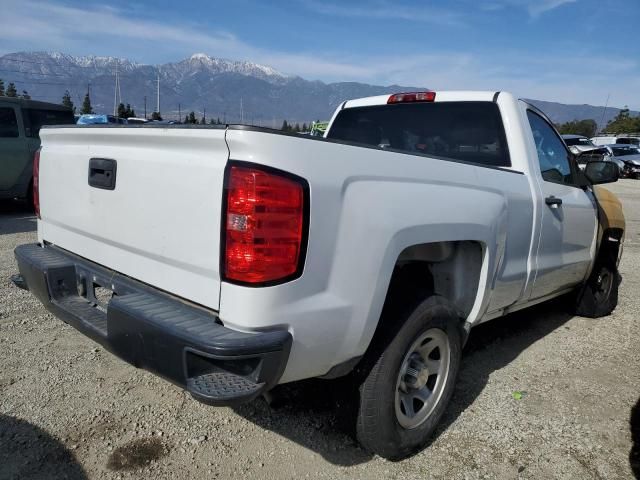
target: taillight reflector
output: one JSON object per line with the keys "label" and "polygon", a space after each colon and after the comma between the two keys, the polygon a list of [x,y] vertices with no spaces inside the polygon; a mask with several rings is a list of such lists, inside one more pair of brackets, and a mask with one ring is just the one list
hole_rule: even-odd
{"label": "taillight reflector", "polygon": [[399,93],[391,95],[388,100],[386,104],[408,103],[417,102],[431,102],[435,101],[436,93],[432,91],[425,92],[417,92]]}
{"label": "taillight reflector", "polygon": [[37,149],[34,155],[33,166],[32,196],[33,200],[33,205],[36,216],[40,219],[41,218],[40,211],[39,188],[39,177],[40,155],[40,149]]}
{"label": "taillight reflector", "polygon": [[233,165],[228,172],[226,190],[226,209],[223,227],[225,240],[224,251],[224,278],[227,280],[251,284],[262,284],[282,281],[294,277],[300,271],[303,254],[305,231],[305,186],[303,182],[287,175],[257,168]]}

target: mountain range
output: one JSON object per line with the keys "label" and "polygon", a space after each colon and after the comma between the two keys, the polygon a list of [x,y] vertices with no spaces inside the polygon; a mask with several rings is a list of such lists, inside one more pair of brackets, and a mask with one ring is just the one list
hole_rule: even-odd
{"label": "mountain range", "polygon": [[[227,60],[199,53],[177,62],[151,66],[113,57],[84,56],[80,57],[54,52],[18,52],[0,56],[0,77],[5,83],[14,82],[19,92],[26,90],[35,99],[59,103],[65,91],[69,90],[74,103],[79,107],[88,88],[94,110],[100,113],[112,113],[116,99],[132,106],[138,116],[144,116],[145,106],[148,115],[157,108],[157,86],[160,85],[160,111],[165,119],[183,118],[189,111],[195,111],[198,117],[216,118],[229,123],[241,122],[276,127],[285,119],[290,122],[307,122],[318,119],[328,119],[336,106],[346,99],[426,88],[393,85],[380,86],[354,82],[325,83],[320,81],[309,81],[298,76],[286,75],[270,67],[250,62]],[[584,105],[571,105],[529,99],[556,123],[591,118],[603,126],[620,112],[618,108]],[[116,91],[116,71],[118,72],[119,96]]]}

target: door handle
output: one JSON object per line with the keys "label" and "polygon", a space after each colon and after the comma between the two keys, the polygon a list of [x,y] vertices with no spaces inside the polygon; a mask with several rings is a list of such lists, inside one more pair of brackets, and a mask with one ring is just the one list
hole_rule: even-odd
{"label": "door handle", "polygon": [[553,196],[546,197],[545,199],[545,203],[550,206],[553,207],[557,207],[561,205],[562,205],[562,199],[556,197],[552,195]]}

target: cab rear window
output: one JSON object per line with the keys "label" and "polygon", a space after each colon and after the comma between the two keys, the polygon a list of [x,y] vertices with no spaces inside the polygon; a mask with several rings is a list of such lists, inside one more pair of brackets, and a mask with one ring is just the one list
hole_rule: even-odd
{"label": "cab rear window", "polygon": [[339,112],[326,138],[415,154],[421,154],[455,160],[493,166],[511,166],[503,125],[498,106],[492,102],[437,102],[435,103],[418,103],[349,108]]}

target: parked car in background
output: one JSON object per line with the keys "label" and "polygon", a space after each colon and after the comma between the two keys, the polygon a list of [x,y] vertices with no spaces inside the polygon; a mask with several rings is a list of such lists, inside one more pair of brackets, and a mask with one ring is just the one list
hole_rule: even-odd
{"label": "parked car in background", "polygon": [[626,170],[626,163],[620,159],[615,157],[610,150],[605,145],[576,155],[576,159],[579,167],[583,171],[587,163],[594,161],[602,161],[615,163],[617,167],[619,176],[624,178]]}
{"label": "parked car in background", "polygon": [[617,137],[615,144],[626,144],[631,145],[640,146],[640,137],[636,136],[623,136],[625,137],[620,136],[622,137]]}
{"label": "parked car in background", "polygon": [[630,156],[625,158],[625,162],[626,166],[625,175],[630,178],[640,179],[640,155]]}
{"label": "parked car in background", "polygon": [[149,122],[150,121],[144,118],[130,117],[127,120],[128,124],[144,124]]}
{"label": "parked car in background", "polygon": [[640,147],[630,144],[612,144],[610,145],[606,145],[605,147],[609,152],[612,156],[619,157],[624,157],[636,155],[640,154]]}
{"label": "parked car in background", "polygon": [[17,98],[0,97],[0,199],[13,198],[27,198],[32,195],[33,161],[35,151],[40,147],[40,140],[39,136],[40,128],[45,125],[67,125],[75,123],[72,110],[61,105]]}
{"label": "parked car in background", "polygon": [[79,125],[107,124],[128,124],[127,119],[122,118],[111,115],[99,114],[83,114],[78,118],[77,123]]}
{"label": "parked car in background", "polygon": [[598,146],[604,146],[614,144],[628,144],[633,145],[640,146],[640,134],[610,135],[605,134],[594,137],[590,139],[592,143]]}
{"label": "parked car in background", "polygon": [[576,157],[579,167],[584,171],[586,164],[592,161],[605,161],[615,163],[618,167],[620,177],[626,177],[639,178],[640,172],[640,148],[633,145],[617,144],[612,144],[603,146],[584,152]]}
{"label": "parked car in background", "polygon": [[571,134],[563,134],[562,137],[565,143],[570,149],[572,152],[577,154],[581,152],[590,150],[595,148],[596,146],[590,139],[584,136]]}
{"label": "parked car in background", "polygon": [[623,163],[621,176],[640,179],[640,147],[630,144],[611,144],[604,147],[610,152],[610,156],[612,160]]}
{"label": "parked car in background", "polygon": [[616,142],[617,137],[614,135],[599,135],[594,137],[590,138],[590,140],[594,145],[598,146],[602,146],[611,144],[615,144]]}

